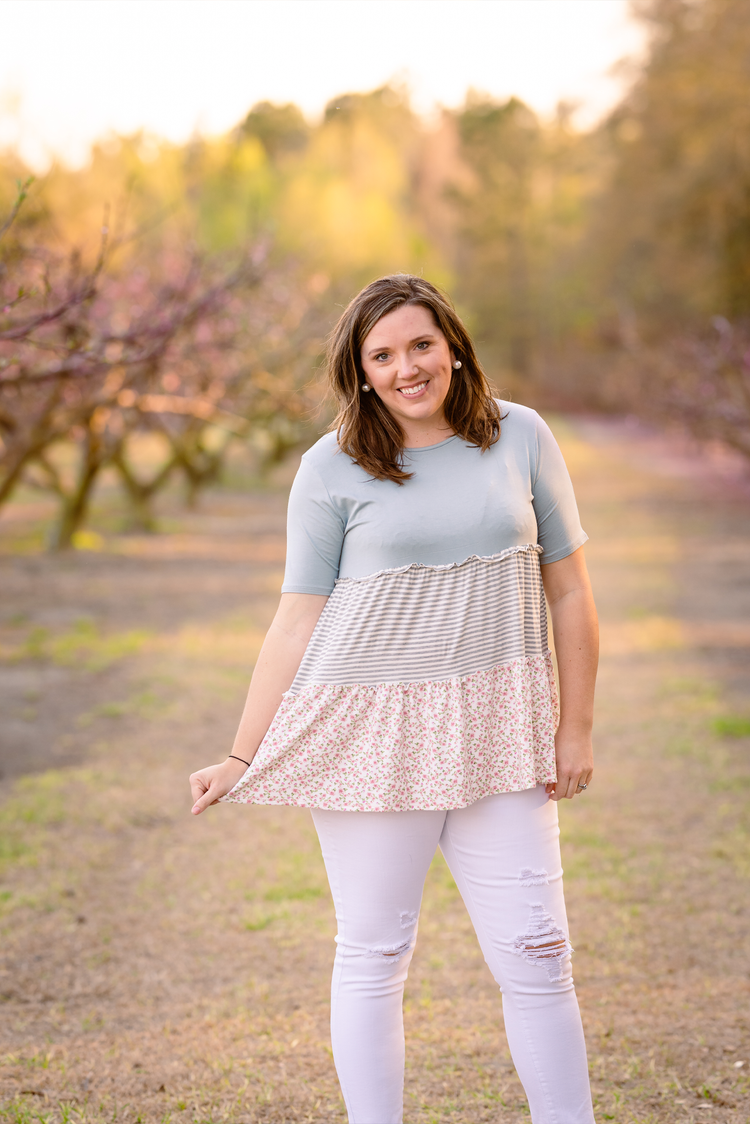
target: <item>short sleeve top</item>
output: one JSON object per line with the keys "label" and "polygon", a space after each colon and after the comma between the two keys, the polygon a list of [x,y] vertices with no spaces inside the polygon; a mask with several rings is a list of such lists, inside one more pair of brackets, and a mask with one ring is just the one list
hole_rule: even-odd
{"label": "short sleeve top", "polygon": [[458,563],[472,556],[486,557],[518,545],[539,544],[544,565],[564,558],[586,542],[564,458],[548,426],[535,410],[516,404],[502,402],[504,416],[500,439],[484,453],[455,436],[429,447],[405,450],[405,467],[414,474],[404,485],[374,479],[338,449],[335,433],[326,435],[304,455],[289,499],[287,555],[283,592],[330,595],[338,578],[360,578],[379,571],[417,563],[430,566]]}

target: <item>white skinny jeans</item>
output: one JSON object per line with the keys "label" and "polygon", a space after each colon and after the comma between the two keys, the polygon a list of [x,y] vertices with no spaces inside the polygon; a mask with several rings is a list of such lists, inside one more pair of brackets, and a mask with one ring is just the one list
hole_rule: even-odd
{"label": "white skinny jeans", "polygon": [[339,924],[332,984],[332,1039],[334,1058],[351,1124],[400,1124],[403,1118],[404,1045],[402,996],[415,941],[424,881],[436,848],[440,847],[469,912],[486,961],[502,991],[505,1026],[513,1060],[528,1097],[533,1124],[593,1124],[585,1045],[571,972],[560,858],[557,806],[540,786],[527,791],[489,796],[466,808],[446,811],[371,812],[313,810]]}

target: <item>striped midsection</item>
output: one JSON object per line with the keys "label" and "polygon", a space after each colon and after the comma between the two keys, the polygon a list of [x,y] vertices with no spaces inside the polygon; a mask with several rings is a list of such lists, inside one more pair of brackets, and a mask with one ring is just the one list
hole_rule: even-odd
{"label": "striped midsection", "polygon": [[338,581],[318,623],[291,688],[294,695],[309,684],[376,685],[380,683],[451,679],[518,659],[543,655],[547,649],[547,622],[539,559],[541,548],[527,545],[489,558],[472,557],[455,566],[435,567],[416,565],[399,570],[383,571],[361,579],[343,579]]}

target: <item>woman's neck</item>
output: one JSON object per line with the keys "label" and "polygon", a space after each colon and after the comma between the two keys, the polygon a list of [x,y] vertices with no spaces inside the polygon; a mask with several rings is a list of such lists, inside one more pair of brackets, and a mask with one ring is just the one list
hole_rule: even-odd
{"label": "woman's neck", "polygon": [[426,447],[437,444],[453,436],[454,432],[445,418],[441,417],[437,419],[430,419],[426,425],[413,424],[415,423],[404,424],[403,420],[399,419],[404,435],[404,447],[413,449]]}

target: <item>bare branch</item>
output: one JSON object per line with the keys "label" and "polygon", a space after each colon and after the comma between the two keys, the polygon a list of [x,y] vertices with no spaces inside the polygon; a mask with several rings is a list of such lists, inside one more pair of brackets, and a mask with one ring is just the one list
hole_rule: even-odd
{"label": "bare branch", "polygon": [[22,183],[18,182],[18,192],[16,200],[7,219],[0,227],[0,238],[2,238],[12,225],[17,217],[20,210],[28,194],[28,190],[36,177],[30,176]]}

